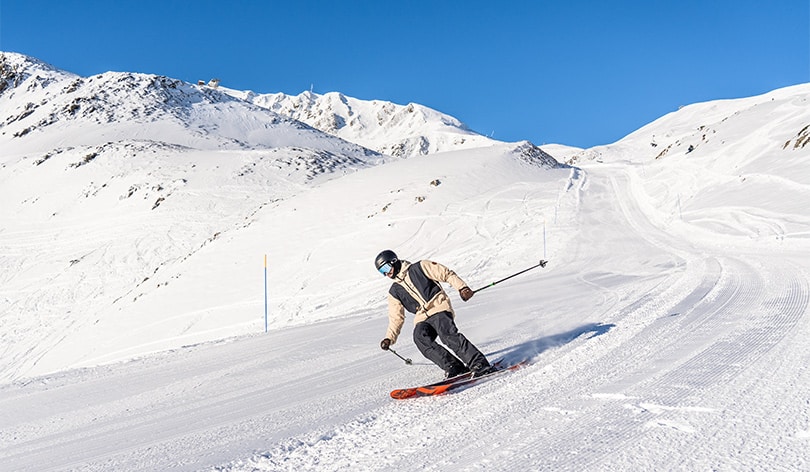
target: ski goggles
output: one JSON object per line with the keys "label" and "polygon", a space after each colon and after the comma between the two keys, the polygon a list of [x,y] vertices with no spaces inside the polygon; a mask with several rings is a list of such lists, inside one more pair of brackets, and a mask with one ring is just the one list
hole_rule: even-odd
{"label": "ski goggles", "polygon": [[381,266],[380,266],[378,270],[382,275],[387,276],[393,269],[393,267],[391,263],[386,263]]}

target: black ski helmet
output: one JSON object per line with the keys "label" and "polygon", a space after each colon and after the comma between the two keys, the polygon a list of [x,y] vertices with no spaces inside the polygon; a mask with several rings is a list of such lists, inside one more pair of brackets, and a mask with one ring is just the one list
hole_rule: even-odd
{"label": "black ski helmet", "polygon": [[388,250],[388,249],[381,252],[376,256],[375,261],[375,266],[377,270],[387,263],[391,264],[394,269],[394,274],[398,273],[400,268],[401,268],[401,264],[396,254],[392,250]]}

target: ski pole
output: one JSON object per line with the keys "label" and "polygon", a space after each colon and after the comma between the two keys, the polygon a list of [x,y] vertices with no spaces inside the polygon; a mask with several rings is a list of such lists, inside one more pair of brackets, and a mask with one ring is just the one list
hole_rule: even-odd
{"label": "ski pole", "polygon": [[516,276],[538,267],[544,267],[548,262],[544,260],[540,260],[538,264],[506,277],[502,279],[485,286],[473,291],[474,294],[485,289],[491,287]]}
{"label": "ski pole", "polygon": [[392,352],[394,354],[405,362],[406,365],[412,365],[412,360],[409,358],[405,358],[400,355],[394,350],[389,347],[388,351]]}

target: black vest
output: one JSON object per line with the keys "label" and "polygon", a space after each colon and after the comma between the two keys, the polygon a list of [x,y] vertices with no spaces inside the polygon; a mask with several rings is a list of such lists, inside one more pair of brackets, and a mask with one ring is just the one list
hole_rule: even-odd
{"label": "black vest", "polygon": [[[407,272],[412,285],[405,280],[393,283],[388,293],[400,301],[408,312],[415,313],[422,308],[422,302],[427,303],[437,295],[442,292],[441,286],[438,282],[427,277],[422,268],[421,261],[409,265]],[[415,299],[409,291],[410,290],[417,293],[422,300]],[[408,289],[403,285],[408,284]]]}

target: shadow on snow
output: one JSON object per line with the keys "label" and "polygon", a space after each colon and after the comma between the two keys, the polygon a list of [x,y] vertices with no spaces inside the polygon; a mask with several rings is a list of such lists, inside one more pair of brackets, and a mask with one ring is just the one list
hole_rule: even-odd
{"label": "shadow on snow", "polygon": [[571,342],[582,336],[587,335],[586,339],[592,339],[598,336],[605,334],[617,325],[614,324],[590,323],[578,327],[563,333],[543,337],[538,339],[532,340],[496,351],[487,354],[487,358],[502,358],[510,364],[525,361],[532,362],[535,357],[550,349],[562,346]]}

